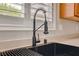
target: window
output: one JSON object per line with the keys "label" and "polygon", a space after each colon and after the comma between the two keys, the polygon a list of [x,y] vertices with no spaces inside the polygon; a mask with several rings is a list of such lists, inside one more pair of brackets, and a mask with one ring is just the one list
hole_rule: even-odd
{"label": "window", "polygon": [[23,17],[24,17],[24,9],[23,11],[24,7],[23,9],[23,4],[17,3],[0,3],[0,14],[12,16]]}
{"label": "window", "polygon": [[[46,10],[47,11],[46,14],[48,20],[51,21],[53,20],[51,20],[52,18],[52,3],[32,3],[31,6],[31,18],[33,19],[34,14],[35,12],[38,8],[42,8]],[[44,17],[42,12],[38,12],[37,17],[38,20],[42,20]]]}

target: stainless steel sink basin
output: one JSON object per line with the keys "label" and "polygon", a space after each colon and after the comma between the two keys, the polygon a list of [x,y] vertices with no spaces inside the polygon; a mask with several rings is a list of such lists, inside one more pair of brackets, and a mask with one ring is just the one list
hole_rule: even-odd
{"label": "stainless steel sink basin", "polygon": [[79,47],[72,46],[58,43],[49,43],[51,44],[41,45],[43,46],[38,46],[34,48],[29,48],[29,49],[38,53],[44,56],[79,56]]}

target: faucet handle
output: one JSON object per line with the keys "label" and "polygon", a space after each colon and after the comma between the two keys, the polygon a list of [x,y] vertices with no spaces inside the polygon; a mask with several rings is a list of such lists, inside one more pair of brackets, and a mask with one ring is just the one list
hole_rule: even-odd
{"label": "faucet handle", "polygon": [[39,40],[37,41],[36,42],[36,43],[40,43],[40,40]]}
{"label": "faucet handle", "polygon": [[38,43],[40,42],[39,36],[39,32],[38,34],[38,40],[35,42]]}

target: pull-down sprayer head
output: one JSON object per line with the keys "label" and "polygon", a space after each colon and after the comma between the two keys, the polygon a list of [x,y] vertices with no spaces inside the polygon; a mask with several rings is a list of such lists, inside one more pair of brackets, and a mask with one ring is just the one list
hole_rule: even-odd
{"label": "pull-down sprayer head", "polygon": [[44,10],[43,9],[45,18],[44,25],[44,34],[48,34],[48,23],[46,19],[46,11]]}
{"label": "pull-down sprayer head", "polygon": [[48,24],[47,20],[45,20],[44,25],[44,34],[48,34]]}

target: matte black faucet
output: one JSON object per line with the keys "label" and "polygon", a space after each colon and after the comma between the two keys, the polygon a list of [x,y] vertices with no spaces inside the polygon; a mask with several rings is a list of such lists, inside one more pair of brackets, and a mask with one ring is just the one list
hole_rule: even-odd
{"label": "matte black faucet", "polygon": [[[48,23],[46,19],[46,11],[44,9],[41,8],[37,9],[34,15],[33,24],[33,35],[32,42],[32,46],[35,47],[37,42],[38,43],[41,41],[37,41],[36,38],[36,31],[42,27],[44,24],[44,34],[48,34]],[[45,18],[45,20],[43,24],[36,29],[36,16],[38,11],[43,11]]]}

